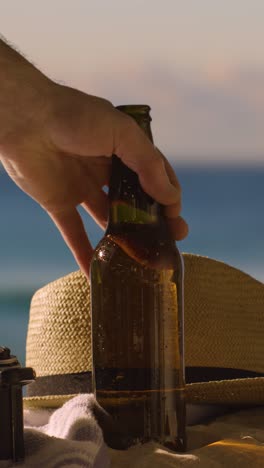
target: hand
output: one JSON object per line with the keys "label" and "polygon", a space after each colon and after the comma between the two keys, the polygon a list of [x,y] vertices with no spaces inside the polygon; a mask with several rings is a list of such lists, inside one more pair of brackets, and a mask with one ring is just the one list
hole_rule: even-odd
{"label": "hand", "polygon": [[103,229],[106,227],[108,212],[107,196],[101,188],[108,184],[111,160],[110,156],[114,153],[120,157],[124,163],[138,173],[143,189],[160,203],[166,206],[166,214],[175,238],[179,240],[187,236],[188,228],[186,222],[179,216],[181,205],[181,191],[176,175],[166,159],[151,143],[133,119],[115,109],[112,104],[103,99],[85,94],[69,87],[58,85],[47,80],[45,92],[45,104],[36,104],[32,112],[27,112],[27,117],[22,121],[20,126],[16,124],[14,131],[9,132],[0,143],[0,155],[3,165],[15,183],[40,204],[52,218],[75,257],[80,267],[88,277],[91,257],[93,251],[77,209],[77,205],[82,205],[94,218]]}

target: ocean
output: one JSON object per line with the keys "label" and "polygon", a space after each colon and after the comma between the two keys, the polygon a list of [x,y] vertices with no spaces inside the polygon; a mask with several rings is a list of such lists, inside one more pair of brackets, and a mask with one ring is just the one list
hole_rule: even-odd
{"label": "ocean", "polygon": [[[180,251],[196,253],[220,260],[241,269],[259,280],[264,282],[264,168],[244,167],[190,167],[175,168],[183,190],[183,215],[190,225],[190,233],[187,239],[179,243]],[[34,292],[43,285],[78,268],[72,256],[52,222],[44,211],[15,185],[4,172],[0,170],[0,211],[1,215],[0,236],[0,345],[9,346],[24,365],[25,359],[25,346],[30,300]],[[97,244],[103,233],[86,213],[83,217],[93,245]]]}

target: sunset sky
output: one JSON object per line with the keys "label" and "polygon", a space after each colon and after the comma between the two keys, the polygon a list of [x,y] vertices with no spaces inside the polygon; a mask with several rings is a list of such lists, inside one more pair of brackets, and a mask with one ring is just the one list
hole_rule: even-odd
{"label": "sunset sky", "polygon": [[171,160],[181,163],[209,163],[216,164],[230,162],[237,165],[241,163],[264,163],[264,4],[263,0],[190,0],[186,1],[168,0],[46,0],[42,2],[31,0],[2,0],[0,8],[0,32],[30,60],[45,73],[53,79],[89,93],[105,97],[115,104],[134,103],[147,103],[152,107],[153,131],[156,143]]}

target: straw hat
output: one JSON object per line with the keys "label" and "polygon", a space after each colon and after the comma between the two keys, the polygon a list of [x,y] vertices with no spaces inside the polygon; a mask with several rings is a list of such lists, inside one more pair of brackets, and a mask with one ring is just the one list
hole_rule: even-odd
{"label": "straw hat", "polygon": [[[184,254],[185,272],[185,339],[186,389],[187,401],[191,403],[225,404],[264,404],[264,284],[237,269],[215,260],[191,254]],[[77,271],[55,281],[37,291],[32,298],[26,348],[26,365],[34,368],[38,377],[36,381],[28,386],[28,397],[23,400],[26,407],[58,407],[77,393],[86,393],[91,391],[91,365],[90,290],[84,275]]]}

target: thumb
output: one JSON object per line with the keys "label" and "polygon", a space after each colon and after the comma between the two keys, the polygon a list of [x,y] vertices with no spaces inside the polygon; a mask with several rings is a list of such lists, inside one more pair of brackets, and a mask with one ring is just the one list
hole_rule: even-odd
{"label": "thumb", "polygon": [[49,212],[49,214],[55,224],[58,228],[60,232],[66,243],[72,252],[79,266],[89,280],[89,275],[91,259],[93,254],[93,249],[91,245],[84,227],[82,219],[79,213],[75,207],[73,208],[68,208],[70,209],[59,211],[53,212]]}

